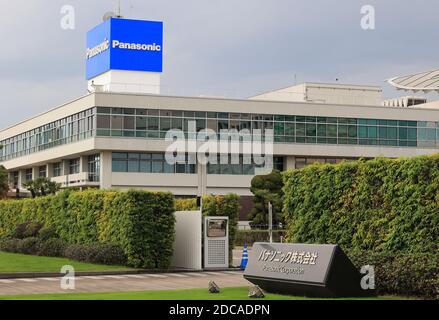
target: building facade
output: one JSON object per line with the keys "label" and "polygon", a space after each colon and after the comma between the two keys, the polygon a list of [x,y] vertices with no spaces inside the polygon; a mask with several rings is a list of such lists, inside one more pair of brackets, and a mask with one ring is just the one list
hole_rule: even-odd
{"label": "building facade", "polygon": [[[345,159],[384,157],[406,157],[439,152],[439,120],[439,110],[433,109],[351,105],[331,105],[319,103],[184,97],[119,93],[93,93],[1,131],[0,144],[4,146],[0,153],[0,162],[9,172],[12,189],[22,189],[23,182],[42,177],[48,177],[61,184],[63,188],[71,187],[78,188],[90,187],[127,189],[134,188],[173,192],[176,196],[193,196],[200,193],[200,173],[203,169],[193,154],[187,154],[185,160],[172,165],[165,160],[165,153],[171,142],[165,140],[166,132],[172,129],[182,129],[190,139],[193,132],[189,132],[189,122],[196,122],[196,131],[208,128],[218,132],[223,129],[274,130],[274,167],[281,170],[296,168],[315,162],[335,163]],[[239,164],[208,164],[206,168],[204,192],[216,194],[236,193],[242,196],[251,196],[250,183],[255,173],[255,164],[244,164],[241,160]]]}

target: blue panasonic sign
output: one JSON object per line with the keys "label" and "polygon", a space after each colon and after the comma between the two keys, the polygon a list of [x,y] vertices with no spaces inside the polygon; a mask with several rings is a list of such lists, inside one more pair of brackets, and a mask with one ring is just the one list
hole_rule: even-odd
{"label": "blue panasonic sign", "polygon": [[150,21],[122,19],[118,18],[112,18],[95,27],[87,33],[86,68],[86,78],[88,80],[110,70],[121,70],[155,72],[162,72],[163,68],[163,23]]}

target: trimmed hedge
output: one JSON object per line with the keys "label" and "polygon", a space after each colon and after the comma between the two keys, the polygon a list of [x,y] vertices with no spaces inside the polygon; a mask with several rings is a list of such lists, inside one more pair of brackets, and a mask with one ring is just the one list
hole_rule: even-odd
{"label": "trimmed hedge", "polygon": [[53,227],[60,239],[70,245],[77,244],[114,243],[121,247],[127,258],[127,265],[142,268],[157,268],[164,269],[169,267],[173,252],[174,230],[175,222],[173,196],[169,193],[154,193],[143,191],[131,191],[125,192],[94,190],[79,192],[64,191],[56,195],[17,201],[0,201],[0,240],[13,237],[18,224],[30,221],[43,224],[46,228]]}
{"label": "trimmed hedge", "polygon": [[374,254],[370,252],[348,252],[348,255],[356,267],[360,270],[362,266],[369,265],[374,266],[375,276],[375,283],[377,291],[381,294],[394,294],[416,296],[420,296],[432,299],[439,299],[439,253],[409,254],[402,255],[394,254]]}
{"label": "trimmed hedge", "polygon": [[192,198],[184,199],[186,198],[182,198],[178,199],[175,199],[175,211],[196,211],[200,209],[197,206],[197,200],[196,198]]}
{"label": "trimmed hedge", "polygon": [[119,245],[113,244],[90,244],[88,245],[72,245],[66,248],[64,254],[65,257],[70,259],[89,263],[111,265],[122,265],[126,264],[127,260],[126,256],[124,252]]}
{"label": "trimmed hedge", "polygon": [[[269,232],[266,230],[238,230],[236,234],[235,242],[235,246],[242,246],[246,244],[251,247],[255,242],[269,242]],[[285,230],[273,230],[273,242],[280,242],[281,237],[285,238]]]}
{"label": "trimmed hedge", "polygon": [[298,170],[290,170],[284,174],[284,213],[287,223],[287,238],[288,242],[313,243],[337,243],[346,251],[355,250],[365,250],[377,253],[439,253],[439,155],[410,158],[362,160],[354,162],[345,162],[337,165],[317,164]]}

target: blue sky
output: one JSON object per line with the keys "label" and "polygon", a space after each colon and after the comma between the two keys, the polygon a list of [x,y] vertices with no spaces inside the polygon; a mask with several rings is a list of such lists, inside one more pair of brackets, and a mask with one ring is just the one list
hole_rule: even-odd
{"label": "blue sky", "polygon": [[[164,70],[162,81],[164,94],[209,95],[236,97],[246,97],[265,91],[292,84],[296,81],[332,82],[337,78],[343,83],[383,85],[385,98],[402,95],[383,82],[393,76],[438,68],[439,44],[437,40],[439,2],[434,0],[403,1],[399,0],[273,0],[206,1],[202,0],[122,0],[122,14],[129,18],[162,20],[165,27],[165,47]],[[3,111],[0,120],[1,128],[86,94],[85,67],[85,33],[100,22],[104,13],[115,9],[116,0],[18,0],[12,1],[0,0],[3,15],[0,21],[1,50],[0,55],[0,105]],[[361,15],[360,10],[363,5],[374,5],[376,12],[376,30],[364,31],[360,26]],[[67,31],[60,28],[61,7],[67,4],[75,6],[76,29]]]}

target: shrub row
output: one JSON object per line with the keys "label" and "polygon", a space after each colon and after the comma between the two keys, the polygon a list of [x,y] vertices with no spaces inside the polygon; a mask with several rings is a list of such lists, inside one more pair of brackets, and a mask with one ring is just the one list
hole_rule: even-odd
{"label": "shrub row", "polygon": [[[269,232],[266,230],[238,230],[236,234],[235,243],[236,246],[242,246],[246,244],[250,246],[257,242],[269,242]],[[281,242],[281,237],[285,237],[286,232],[283,230],[273,230],[273,242]]]}
{"label": "shrub row", "polygon": [[112,265],[124,265],[127,261],[125,254],[119,245],[113,244],[99,244],[77,245],[72,245],[68,246],[65,242],[59,239],[49,239],[44,241],[39,238],[33,237],[22,239],[11,239],[3,240],[0,244],[0,251],[50,257],[65,257],[74,260],[90,263]]}
{"label": "shrub row", "polygon": [[198,210],[197,203],[197,199],[195,198],[179,198],[174,200],[176,201],[174,202],[175,206],[175,211],[194,211]]}
{"label": "shrub row", "polygon": [[348,253],[348,255],[356,267],[359,269],[363,266],[368,265],[374,266],[375,276],[375,283],[378,293],[385,294],[395,294],[411,296],[421,296],[425,298],[435,299],[439,299],[439,253],[403,254],[391,254],[364,252],[357,251]]}
{"label": "shrub row", "polygon": [[400,253],[437,253],[439,249],[439,155],[398,159],[376,159],[367,161],[363,160],[335,165],[316,164],[299,170],[290,170],[284,174],[284,214],[287,224],[287,237],[289,242],[312,243],[337,243],[345,250],[366,250],[375,252]]}
{"label": "shrub row", "polygon": [[[134,267],[147,268],[167,268],[172,258],[175,222],[173,196],[169,193],[154,193],[143,191],[131,191],[125,192],[94,190],[79,192],[65,191],[58,194],[34,199],[0,201],[0,241],[20,234],[15,226],[29,221],[50,229],[45,232],[50,233],[51,227],[63,242],[69,245],[78,244],[83,245],[101,243],[112,243],[121,247],[127,258],[127,265]],[[22,237],[29,236],[26,232]]]}

